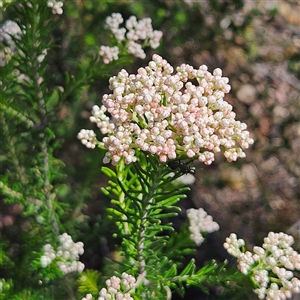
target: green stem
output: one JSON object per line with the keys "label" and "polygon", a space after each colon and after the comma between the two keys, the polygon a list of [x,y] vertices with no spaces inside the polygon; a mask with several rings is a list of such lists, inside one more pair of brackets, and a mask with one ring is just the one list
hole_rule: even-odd
{"label": "green stem", "polygon": [[46,202],[49,211],[49,215],[52,229],[57,234],[59,234],[59,230],[57,222],[55,218],[55,214],[51,197],[51,193],[50,192],[51,186],[49,178],[49,169],[48,150],[47,143],[45,139],[45,137],[42,141],[43,164],[44,187]]}
{"label": "green stem", "polygon": [[[160,163],[157,157],[152,156],[139,151],[138,160],[135,164],[125,165],[124,160],[120,160],[116,167],[116,173],[107,168],[101,168],[111,179],[109,188],[104,189],[106,195],[109,195],[116,208],[110,210],[116,218],[116,223],[120,231],[120,235],[123,239],[122,245],[123,251],[130,262],[130,268],[138,273],[137,280],[137,285],[143,285],[148,291],[140,295],[141,299],[151,299],[157,287],[157,282],[155,278],[155,274],[162,275],[159,268],[153,269],[154,264],[158,263],[156,256],[156,251],[164,251],[163,248],[168,242],[169,237],[166,234],[166,230],[172,230],[171,224],[165,225],[161,225],[161,219],[175,215],[176,207],[175,205],[179,199],[184,198],[184,188],[174,189],[174,187],[168,179],[168,175],[171,171],[167,164]],[[166,260],[162,269],[173,263],[170,261]],[[165,210],[172,210],[172,213],[164,213]]]}
{"label": "green stem", "polygon": [[[50,183],[49,175],[50,171],[49,160],[49,151],[47,141],[47,136],[45,131],[48,125],[48,121],[43,91],[39,83],[43,79],[39,72],[40,67],[39,63],[37,59],[37,54],[33,47],[32,52],[32,56],[30,56],[30,64],[32,67],[31,73],[32,72],[33,85],[37,96],[38,109],[40,115],[41,127],[44,132],[39,135],[42,139],[41,144],[43,159],[43,189],[45,193],[45,197],[47,208],[48,206],[50,220],[53,231],[57,234],[59,234],[59,230],[57,222],[56,222],[54,210],[50,192],[52,187]],[[33,36],[37,41],[39,37],[38,29],[39,31],[39,27],[38,16],[34,21],[32,25]]]}
{"label": "green stem", "polygon": [[138,243],[137,247],[138,253],[138,262],[139,276],[137,280],[138,282],[142,281],[146,284],[149,284],[146,278],[147,274],[146,269],[145,244],[145,234],[147,223],[149,209],[151,208],[151,202],[153,201],[153,197],[156,192],[158,186],[161,179],[161,175],[163,168],[159,168],[156,172],[151,172],[151,178],[147,178],[147,182],[152,182],[152,185],[150,185],[148,194],[143,194],[142,204],[144,204],[141,211],[141,222],[139,227],[138,238]]}

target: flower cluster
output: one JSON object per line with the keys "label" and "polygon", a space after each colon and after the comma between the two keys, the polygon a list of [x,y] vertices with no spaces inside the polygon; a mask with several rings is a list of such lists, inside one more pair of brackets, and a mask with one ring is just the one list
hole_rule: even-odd
{"label": "flower cluster", "polygon": [[98,140],[97,140],[95,132],[93,130],[89,130],[83,129],[78,133],[77,137],[81,140],[82,144],[83,144],[88,148],[94,149],[97,144]]}
{"label": "flower cluster", "polygon": [[[115,166],[123,156],[126,164],[136,161],[137,151],[144,151],[158,156],[161,162],[165,162],[169,159],[179,159],[185,157],[196,159],[209,165],[213,162],[215,153],[222,151],[228,161],[234,161],[239,157],[245,157],[244,149],[254,142],[250,137],[245,124],[235,120],[235,114],[232,110],[232,106],[223,100],[224,95],[230,91],[230,86],[226,77],[222,77],[221,69],[215,69],[212,75],[203,64],[198,70],[189,65],[183,64],[176,69],[176,73],[172,75],[173,67],[164,59],[158,55],[153,55],[153,59],[147,67],[138,69],[137,75],[127,73],[124,69],[119,72],[117,76],[111,77],[109,81],[109,87],[112,91],[110,95],[104,94],[101,108],[94,106],[90,121],[96,123],[102,134],[109,134],[103,138],[103,143],[97,142],[108,150],[104,159],[105,163],[112,161]],[[110,113],[111,121],[105,113]],[[198,81],[197,86],[191,80]]]}
{"label": "flower cluster", "polygon": [[203,208],[195,209],[192,208],[187,210],[187,214],[190,224],[189,229],[191,233],[190,238],[195,242],[197,246],[200,246],[204,240],[202,233],[210,233],[219,230],[219,226],[218,223],[214,222],[212,216],[208,215],[207,212],[202,209]]}
{"label": "flower cluster", "polygon": [[6,20],[0,27],[0,42],[2,42],[10,46],[13,46],[14,44],[12,37],[16,38],[20,38],[22,32],[18,24],[15,22],[11,20]]}
{"label": "flower cluster", "polygon": [[78,261],[80,255],[82,255],[84,251],[83,247],[83,243],[81,242],[74,243],[71,237],[66,232],[58,237],[58,239],[60,244],[56,250],[49,244],[44,245],[44,254],[41,258],[40,262],[42,267],[44,268],[51,264],[54,260],[56,262],[60,270],[65,274],[73,272],[82,272],[84,268],[84,264]]}
{"label": "flower cluster", "polygon": [[17,23],[11,20],[7,20],[1,25],[0,26],[0,43],[3,43],[0,48],[0,66],[2,67],[6,65],[16,51],[16,45],[14,41],[14,39],[20,39],[21,36],[23,32]]}
{"label": "flower cluster", "polygon": [[103,62],[106,64],[114,60],[118,60],[119,50],[120,49],[116,46],[113,47],[105,46],[102,45],[100,48],[99,55],[103,57]]}
{"label": "flower cluster", "polygon": [[62,1],[52,0],[48,0],[47,2],[47,6],[52,9],[52,13],[55,14],[62,14],[63,12],[63,8],[62,10],[63,3]]}
{"label": "flower cluster", "polygon": [[[122,273],[121,279],[113,275],[110,279],[106,280],[106,288],[102,288],[99,294],[98,300],[114,299],[119,300],[133,300],[133,299],[130,295],[133,290],[135,289],[136,285],[136,279],[132,276],[124,272],[125,273]],[[82,300],[92,300],[93,298],[91,294],[87,294]]]}
{"label": "flower cluster", "polygon": [[[138,21],[135,16],[131,16],[125,23],[125,27],[119,27],[124,21],[120,13],[114,13],[110,16],[106,18],[106,27],[111,31],[119,46],[135,56],[136,57],[144,59],[147,56],[142,48],[149,45],[151,48],[155,49],[159,46],[159,42],[162,36],[162,31],[153,30],[152,26],[152,22],[150,18],[145,18]],[[99,54],[103,57],[103,62],[107,64],[112,61],[118,59],[119,51],[119,47],[115,46],[113,47],[105,46],[101,46]]]}
{"label": "flower cluster", "polygon": [[291,299],[293,294],[300,294],[300,280],[294,276],[292,270],[300,270],[300,254],[291,247],[294,241],[293,237],[283,233],[278,233],[270,232],[264,240],[262,247],[254,246],[253,252],[241,250],[245,243],[242,239],[237,239],[236,234],[231,234],[226,240],[224,246],[227,251],[238,259],[238,268],[244,275],[249,275],[255,284],[254,292],[258,295],[259,299],[275,300],[280,299]]}

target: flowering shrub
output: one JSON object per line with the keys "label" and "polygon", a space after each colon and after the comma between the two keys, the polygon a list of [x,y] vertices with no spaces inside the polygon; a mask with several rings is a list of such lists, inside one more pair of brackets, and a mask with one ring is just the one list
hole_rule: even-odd
{"label": "flowering shrub", "polygon": [[[162,235],[150,238],[163,230],[170,232],[173,227],[161,225],[161,219],[176,215],[178,200],[184,197],[182,183],[177,191],[173,189],[184,168],[184,173],[193,173],[183,161],[187,158],[192,160],[196,159],[210,165],[214,159],[214,154],[222,151],[229,162],[245,156],[243,150],[253,143],[245,124],[235,120],[231,105],[224,101],[224,95],[230,91],[228,78],[222,77],[222,71],[218,68],[211,74],[204,65],[197,69],[185,64],[178,67],[174,76],[173,67],[164,59],[155,53],[147,67],[138,69],[137,75],[129,75],[124,69],[108,81],[112,94],[103,96],[101,107],[94,105],[90,121],[96,124],[105,137],[99,142],[94,131],[83,129],[77,135],[84,145],[92,149],[98,146],[107,151],[102,162],[107,163],[111,162],[116,168],[115,172],[108,168],[102,168],[103,172],[111,179],[109,186],[103,190],[115,206],[110,212],[118,227],[117,235],[122,237],[124,256],[129,263],[126,269],[136,275],[138,284],[136,294],[145,293],[145,298],[150,299],[163,297],[164,293],[158,292],[159,286],[163,285],[165,289],[174,288],[183,292],[179,282],[183,280],[190,284],[197,285],[201,283],[202,270],[194,274],[195,265],[193,259],[181,273],[177,273],[176,263],[177,257],[169,254],[162,265],[153,270],[152,266],[157,258],[150,255],[158,242],[168,245],[168,236]],[[219,225],[202,209],[191,209],[186,212],[190,222],[190,238],[199,246],[204,240],[202,233],[219,230]],[[166,252],[169,246],[161,246],[160,253]],[[159,281],[155,280],[159,273],[162,277]],[[199,85],[194,85],[190,80],[196,80]],[[173,165],[177,159],[179,164]],[[140,176],[133,176],[134,172]],[[171,211],[164,214],[164,210]]]}
{"label": "flowering shrub", "polygon": [[[224,99],[231,89],[228,79],[218,67],[210,73],[206,64],[196,68],[184,63],[175,68],[158,54],[154,54],[146,67],[139,67],[134,75],[125,69],[123,64],[132,62],[134,58],[146,59],[146,48],[157,49],[162,35],[161,31],[153,30],[151,19],[132,16],[125,21],[120,13],[114,13],[107,17],[104,26],[112,35],[102,46],[96,38],[103,32],[70,35],[76,42],[65,39],[66,25],[69,15],[78,13],[85,21],[98,12],[102,21],[107,15],[106,1],[99,9],[95,1],[71,2],[73,1],[0,1],[11,20],[5,21],[0,28],[0,56],[4,75],[1,79],[0,107],[1,137],[3,141],[0,157],[5,169],[0,175],[1,203],[5,209],[0,218],[0,229],[7,227],[0,239],[0,287],[0,299],[80,299],[84,300],[125,299],[172,299],[173,295],[188,296],[188,287],[193,286],[201,292],[228,298],[248,295],[251,290],[261,299],[286,299],[300,293],[300,281],[297,276],[300,268],[300,254],[292,248],[293,238],[287,234],[270,232],[261,247],[254,247],[252,252],[244,250],[245,242],[232,233],[223,246],[237,259],[237,268],[224,261],[204,259],[200,264],[193,258],[196,250],[205,242],[205,236],[223,228],[202,208],[183,210],[180,200],[186,198],[191,185],[198,179],[196,174],[197,163],[212,164],[217,153],[222,153],[229,163],[245,157],[245,150],[254,142],[245,123],[237,120],[232,106]],[[100,148],[99,159],[114,166],[102,166],[101,171],[109,180],[102,189],[101,198],[90,186],[99,186],[97,154],[87,154],[75,144],[69,144],[73,156],[64,158],[67,166],[69,160],[79,161],[75,168],[66,168],[59,154],[63,136],[69,145],[68,135],[74,136],[82,122],[71,121],[68,114],[71,107],[83,118],[87,118],[86,112],[80,113],[83,104],[92,107],[91,126],[95,123],[99,130],[81,129],[77,136],[88,149]],[[95,104],[99,94],[98,78],[107,78],[121,68],[117,75],[109,78],[110,92],[104,95],[99,106]],[[86,173],[81,173],[81,163],[89,164]],[[96,204],[92,209],[87,200],[89,196]],[[164,12],[159,10],[156,18],[164,17]],[[177,19],[182,21],[183,15],[178,13]]]}

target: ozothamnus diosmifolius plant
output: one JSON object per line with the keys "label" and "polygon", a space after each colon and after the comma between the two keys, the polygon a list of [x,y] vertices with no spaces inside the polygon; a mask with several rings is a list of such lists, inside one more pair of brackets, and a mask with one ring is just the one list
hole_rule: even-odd
{"label": "ozothamnus diosmifolius plant", "polygon": [[[18,224],[9,213],[6,222],[14,226],[12,231],[4,229],[1,235],[0,284],[0,299],[37,299],[42,296],[51,299],[72,296],[71,285],[66,278],[63,282],[64,290],[56,291],[55,284],[68,273],[83,271],[84,265],[78,261],[79,255],[83,253],[83,243],[73,243],[72,238],[64,231],[71,219],[66,216],[71,210],[70,204],[63,202],[62,195],[66,189],[63,183],[65,176],[63,162],[54,156],[54,151],[61,145],[56,137],[57,119],[57,112],[64,103],[68,95],[87,84],[87,80],[79,76],[70,80],[70,75],[66,74],[65,90],[61,87],[55,86],[55,78],[51,74],[48,54],[57,46],[52,32],[60,25],[59,19],[54,16],[48,3],[43,1],[12,1],[11,5],[7,7],[7,11],[14,19],[2,22],[0,29],[1,45],[1,91],[0,95],[1,149],[1,171],[0,180],[1,202],[3,208],[12,207],[17,214]],[[2,6],[9,5],[7,1],[0,1]],[[46,253],[52,253],[47,258]]]}
{"label": "ozothamnus diosmifolius plant", "polygon": [[[237,121],[231,105],[224,100],[224,95],[230,91],[229,80],[222,76],[222,71],[216,68],[211,74],[204,64],[197,69],[184,63],[175,69],[163,58],[155,54],[147,67],[138,69],[137,74],[130,74],[124,69],[108,81],[112,93],[103,95],[101,108],[94,105],[90,119],[106,136],[99,142],[93,130],[81,130],[77,137],[89,148],[98,147],[107,151],[103,163],[113,163],[115,170],[105,167],[101,170],[110,178],[109,186],[102,191],[111,199],[112,207],[108,209],[112,218],[116,222],[118,231],[114,234],[122,239],[121,249],[123,273],[119,277],[113,276],[100,291],[97,295],[89,293],[83,299],[161,299],[171,299],[173,289],[181,295],[185,293],[185,285],[195,285],[207,292],[207,285],[218,284],[233,290],[232,280],[245,284],[246,278],[251,280],[254,286],[254,291],[260,299],[285,299],[299,292],[300,283],[291,270],[300,268],[300,255],[291,248],[293,238],[283,233],[270,233],[262,247],[254,247],[254,254],[238,249],[245,245],[243,240],[238,240],[234,234],[229,237],[224,245],[228,252],[238,258],[238,268],[245,277],[239,282],[236,272],[232,277],[226,273],[225,265],[219,267],[214,261],[197,271],[193,258],[185,267],[181,265],[180,255],[184,253],[184,249],[169,251],[176,238],[169,218],[177,214],[179,209],[176,204],[184,197],[187,189],[184,185],[176,185],[180,175],[194,172],[185,162],[197,160],[202,163],[211,164],[214,160],[215,153],[221,152],[229,162],[245,156],[244,150],[253,143],[245,124]],[[187,214],[190,220],[190,237],[198,246],[204,241],[201,232],[210,232],[218,230],[218,224],[201,209],[197,210],[190,209]],[[131,284],[126,280],[129,275]]]}
{"label": "ozothamnus diosmifolius plant", "polygon": [[77,136],[85,146],[91,149],[98,148],[104,155],[102,171],[109,179],[108,187],[101,189],[110,201],[106,215],[114,225],[109,233],[118,240],[118,261],[108,261],[102,270],[87,270],[79,258],[84,252],[84,245],[78,239],[81,223],[71,217],[76,209],[66,195],[66,168],[62,160],[56,158],[55,152],[62,145],[57,137],[59,109],[71,98],[78,101],[91,83],[135,58],[146,59],[145,47],[156,49],[162,36],[162,31],[153,30],[150,18],[137,19],[134,15],[125,20],[120,13],[113,13],[106,18],[104,29],[110,33],[111,42],[99,46],[97,51],[89,49],[89,56],[74,69],[74,74],[67,70],[62,78],[52,73],[51,60],[55,51],[59,51],[55,31],[63,21],[64,6],[62,1],[0,1],[0,6],[6,8],[14,20],[6,20],[1,26],[1,133],[1,162],[4,167],[0,179],[1,201],[6,205],[17,208],[21,216],[18,235],[14,235],[14,245],[10,244],[9,233],[4,232],[0,241],[0,299],[171,299],[174,294],[185,296],[187,286],[195,286],[208,294],[211,287],[220,287],[225,295],[248,295],[252,289],[259,299],[287,299],[300,292],[300,282],[295,273],[300,269],[300,255],[292,248],[293,238],[283,233],[269,233],[261,247],[255,246],[252,252],[246,250],[244,241],[232,233],[226,240],[223,247],[237,260],[237,268],[229,268],[226,263],[209,262],[200,268],[192,257],[195,249],[204,242],[206,234],[218,230],[220,226],[202,209],[187,209],[188,224],[175,231],[172,221],[180,211],[179,200],[185,198],[195,171],[190,165],[195,161],[209,165],[214,161],[215,154],[222,153],[229,162],[245,157],[244,151],[253,143],[245,124],[237,120],[232,106],[223,99],[230,90],[229,81],[218,68],[211,73],[205,65],[195,68],[185,63],[175,68],[158,54],[154,54],[148,66],[139,68],[135,74],[130,74],[124,69],[109,79],[110,94],[104,94],[101,104],[93,106],[90,121],[98,126],[99,132],[83,128]]}

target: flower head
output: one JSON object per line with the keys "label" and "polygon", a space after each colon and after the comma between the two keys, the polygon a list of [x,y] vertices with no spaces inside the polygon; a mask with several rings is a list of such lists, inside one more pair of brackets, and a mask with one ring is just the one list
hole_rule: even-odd
{"label": "flower head", "polygon": [[63,8],[62,10],[63,4],[63,2],[62,1],[52,0],[48,0],[47,2],[47,6],[52,9],[52,13],[55,14],[62,14],[63,12]]}
{"label": "flower head", "polygon": [[54,260],[56,262],[60,270],[65,274],[73,272],[82,272],[85,267],[83,263],[79,262],[79,255],[82,255],[84,252],[84,246],[82,242],[74,243],[70,235],[64,233],[58,237],[59,245],[57,249],[55,249],[49,244],[44,245],[44,253],[41,259],[41,266],[44,268],[51,264]]}
{"label": "flower head", "polygon": [[146,55],[143,49],[147,46],[149,46],[153,49],[155,49],[159,46],[159,42],[162,36],[162,31],[153,30],[152,25],[152,21],[150,18],[146,18],[139,20],[134,16],[131,16],[125,23],[125,27],[120,27],[124,20],[120,13],[114,13],[110,16],[106,18],[106,28],[111,31],[118,45],[113,47],[101,46],[100,49],[99,55],[103,58],[103,62],[106,64],[114,60],[117,60],[120,49],[124,49],[125,51],[130,53],[134,56],[143,59],[147,56]]}
{"label": "flower head", "polygon": [[[222,71],[216,68],[211,74],[203,64],[198,70],[185,64],[178,67],[173,75],[174,68],[164,59],[158,55],[153,55],[153,60],[149,62],[147,67],[138,69],[137,74],[129,74],[124,69],[119,72],[117,76],[111,77],[109,81],[109,87],[113,93],[104,95],[101,108],[94,106],[91,121],[96,123],[102,133],[107,135],[102,141],[104,146],[108,151],[104,159],[105,163],[111,161],[114,166],[123,157],[126,164],[136,161],[138,151],[148,152],[159,157],[161,162],[165,162],[169,159],[178,159],[185,157],[196,159],[210,165],[214,159],[215,153],[222,151],[228,161],[234,161],[239,157],[245,157],[244,149],[254,142],[250,137],[245,124],[235,120],[235,114],[232,110],[232,106],[223,99],[225,94],[231,90],[226,77],[222,77]],[[107,113],[112,117],[108,119]],[[199,84],[194,84],[195,79]]]}
{"label": "flower head", "polygon": [[195,209],[192,208],[187,210],[187,215],[189,219],[190,224],[189,228],[190,232],[191,232],[190,237],[196,244],[198,247],[204,240],[203,233],[210,233],[219,230],[219,226],[218,223],[214,222],[212,216],[208,215],[207,212],[202,209],[203,208]]}
{"label": "flower head", "polygon": [[101,46],[100,48],[99,55],[103,57],[103,62],[106,64],[114,60],[117,60],[118,58],[119,52],[119,48],[116,46],[112,47],[106,46]]}
{"label": "flower head", "polygon": [[264,240],[262,247],[254,246],[253,252],[247,251],[241,251],[241,249],[246,243],[241,239],[238,240],[235,234],[231,234],[229,238],[226,238],[226,242],[224,246],[231,255],[237,257],[238,261],[238,269],[244,274],[250,276],[255,284],[254,292],[258,295],[259,299],[275,300],[276,299],[287,299],[291,298],[293,293],[298,295],[300,292],[300,280],[294,276],[292,270],[300,270],[300,254],[291,247],[294,241],[293,237],[281,232],[279,233],[270,232]]}
{"label": "flower head", "polygon": [[100,290],[98,300],[113,299],[120,299],[120,300],[124,299],[133,300],[133,299],[130,295],[133,290],[135,289],[136,285],[136,279],[132,276],[124,272],[123,274],[122,272],[121,278],[114,276],[113,275],[110,279],[106,280],[106,288],[103,288]]}

